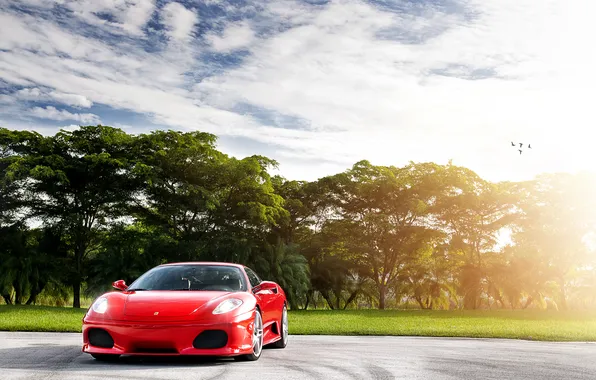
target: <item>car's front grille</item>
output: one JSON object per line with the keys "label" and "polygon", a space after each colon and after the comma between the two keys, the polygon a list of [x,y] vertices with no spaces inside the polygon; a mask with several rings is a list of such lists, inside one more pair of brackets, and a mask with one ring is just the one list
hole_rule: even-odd
{"label": "car's front grille", "polygon": [[214,349],[223,347],[227,344],[228,336],[226,332],[222,330],[205,330],[196,337],[193,342],[193,347],[197,349]]}

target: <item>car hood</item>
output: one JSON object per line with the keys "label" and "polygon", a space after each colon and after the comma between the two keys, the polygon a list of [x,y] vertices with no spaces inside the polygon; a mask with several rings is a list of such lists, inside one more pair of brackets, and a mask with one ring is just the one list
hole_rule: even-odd
{"label": "car hood", "polygon": [[124,315],[126,319],[145,320],[149,318],[155,321],[160,320],[195,316],[203,311],[203,307],[213,301],[213,307],[216,306],[217,300],[230,293],[228,292],[204,291],[135,291],[127,295],[124,305]]}

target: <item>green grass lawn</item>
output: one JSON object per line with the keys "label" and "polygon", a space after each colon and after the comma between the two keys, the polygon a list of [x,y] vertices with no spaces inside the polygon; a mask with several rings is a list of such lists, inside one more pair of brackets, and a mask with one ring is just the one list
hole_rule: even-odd
{"label": "green grass lawn", "polygon": [[291,334],[363,335],[388,335],[491,338],[508,338],[553,341],[596,341],[596,312],[567,312],[528,310],[468,311],[431,311],[427,310],[401,311],[357,310],[359,311],[316,311],[294,312],[290,314]]}
{"label": "green grass lawn", "polygon": [[0,305],[0,331],[47,331],[70,332],[80,332],[83,317],[87,309],[75,309],[66,307],[28,306],[12,306]]}
{"label": "green grass lawn", "polygon": [[[501,310],[497,311],[395,311],[359,310],[357,311],[293,311],[289,313],[290,333],[296,335],[312,334],[317,335],[387,335],[496,338],[510,338],[555,341],[596,341],[596,312],[567,312],[526,310],[522,311]],[[45,331],[80,332],[82,318],[86,309],[77,310],[70,308],[31,306],[0,306],[0,330],[9,331]]]}

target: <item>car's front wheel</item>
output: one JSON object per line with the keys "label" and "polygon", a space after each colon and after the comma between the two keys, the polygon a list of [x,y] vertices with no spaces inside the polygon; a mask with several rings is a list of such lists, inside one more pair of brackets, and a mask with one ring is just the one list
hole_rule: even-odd
{"label": "car's front wheel", "polygon": [[263,347],[263,323],[261,314],[258,308],[255,312],[255,316],[253,332],[252,337],[252,353],[245,355],[234,357],[238,360],[243,360],[254,361],[258,360],[261,355]]}
{"label": "car's front wheel", "polygon": [[91,354],[93,358],[94,358],[99,361],[109,362],[113,362],[119,359],[120,355],[116,354]]}

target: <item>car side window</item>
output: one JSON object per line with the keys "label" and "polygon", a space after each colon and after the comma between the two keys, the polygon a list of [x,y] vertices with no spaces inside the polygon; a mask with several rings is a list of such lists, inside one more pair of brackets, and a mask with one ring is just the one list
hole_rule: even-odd
{"label": "car side window", "polygon": [[249,268],[245,267],[245,270],[252,288],[258,285],[262,282],[260,278],[256,275],[256,273]]}

